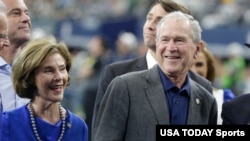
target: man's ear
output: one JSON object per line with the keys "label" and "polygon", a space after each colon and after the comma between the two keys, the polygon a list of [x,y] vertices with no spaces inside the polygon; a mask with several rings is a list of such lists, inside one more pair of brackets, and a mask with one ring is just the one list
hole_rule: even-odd
{"label": "man's ear", "polygon": [[196,50],[194,55],[194,59],[196,59],[198,55],[202,50],[203,49],[205,44],[203,43],[205,42],[201,41],[196,45]]}

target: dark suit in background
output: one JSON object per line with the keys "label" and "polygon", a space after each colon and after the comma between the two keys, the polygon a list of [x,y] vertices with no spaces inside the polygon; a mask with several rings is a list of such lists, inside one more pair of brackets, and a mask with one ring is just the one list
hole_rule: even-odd
{"label": "dark suit in background", "polygon": [[221,114],[223,121],[223,125],[228,125],[232,124],[239,125],[243,125],[250,124],[250,94],[242,94],[244,95],[240,95],[231,100],[224,103],[223,102],[222,110],[222,114]]}

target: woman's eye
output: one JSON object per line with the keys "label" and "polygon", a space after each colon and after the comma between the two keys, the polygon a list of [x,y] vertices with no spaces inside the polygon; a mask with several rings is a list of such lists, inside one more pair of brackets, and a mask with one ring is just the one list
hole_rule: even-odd
{"label": "woman's eye", "polygon": [[198,67],[202,67],[204,65],[202,64],[204,63],[200,62],[195,64],[197,68]]}

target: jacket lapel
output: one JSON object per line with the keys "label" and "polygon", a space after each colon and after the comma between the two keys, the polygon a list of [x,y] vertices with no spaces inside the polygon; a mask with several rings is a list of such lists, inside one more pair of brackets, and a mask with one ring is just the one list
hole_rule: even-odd
{"label": "jacket lapel", "polygon": [[189,104],[188,119],[187,124],[191,124],[196,123],[201,119],[196,119],[201,116],[200,115],[200,114],[203,109],[202,108],[202,104],[203,100],[201,95],[197,89],[197,88],[194,82],[192,81],[194,80],[189,79],[190,81],[190,99]]}
{"label": "jacket lapel", "polygon": [[146,73],[146,88],[145,86],[146,95],[153,110],[155,115],[158,122],[158,124],[169,124],[169,120],[168,107],[166,103],[166,99],[164,91],[160,78],[157,67],[157,65],[156,64],[153,68],[149,69],[148,73]]}

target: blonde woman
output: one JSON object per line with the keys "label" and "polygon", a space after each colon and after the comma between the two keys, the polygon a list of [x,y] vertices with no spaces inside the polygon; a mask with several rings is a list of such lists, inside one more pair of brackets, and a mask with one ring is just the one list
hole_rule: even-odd
{"label": "blonde woman", "polygon": [[71,65],[71,58],[67,47],[64,43],[55,41],[57,40],[53,37],[47,37],[30,41],[19,54],[15,57],[12,70],[13,72],[12,79],[14,88],[18,95],[23,98],[29,98],[31,102],[17,109],[2,114],[2,128],[4,129],[2,133],[1,141],[13,141],[15,140],[30,141],[88,141],[88,129],[84,120],[74,114],[60,104],[63,98],[65,89],[69,84],[70,79],[69,72]]}

